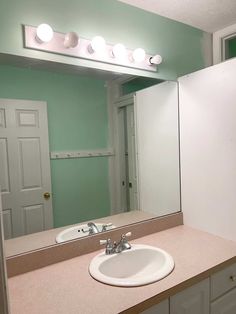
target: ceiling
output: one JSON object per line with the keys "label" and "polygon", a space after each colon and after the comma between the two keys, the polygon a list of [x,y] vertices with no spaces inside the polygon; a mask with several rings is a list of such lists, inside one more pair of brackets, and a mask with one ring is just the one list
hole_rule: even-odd
{"label": "ceiling", "polygon": [[203,30],[211,33],[236,23],[236,0],[117,0],[157,14],[192,26]]}

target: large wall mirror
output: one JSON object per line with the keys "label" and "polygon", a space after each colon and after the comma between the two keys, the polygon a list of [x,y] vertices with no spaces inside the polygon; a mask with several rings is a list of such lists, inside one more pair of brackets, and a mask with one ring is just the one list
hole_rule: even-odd
{"label": "large wall mirror", "polygon": [[7,256],[14,255],[83,236],[88,236],[97,231],[101,232],[120,226],[169,214],[180,211],[179,146],[178,110],[178,83],[139,77],[129,77],[115,73],[87,70],[77,70],[53,64],[43,64],[26,60],[16,60],[7,56],[1,56],[0,61],[0,183],[2,190],[4,225]]}

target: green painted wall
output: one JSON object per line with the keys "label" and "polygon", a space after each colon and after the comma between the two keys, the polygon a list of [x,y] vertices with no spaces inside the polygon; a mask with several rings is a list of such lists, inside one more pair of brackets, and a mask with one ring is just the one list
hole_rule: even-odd
{"label": "green painted wall", "polygon": [[231,58],[236,57],[236,38],[234,38],[228,41],[228,58]]}
{"label": "green painted wall", "polygon": [[[211,38],[209,34],[181,23],[156,15],[128,5],[115,0],[47,0],[0,0],[0,19],[1,23],[0,32],[0,52],[10,54],[55,61],[64,63],[110,70],[150,77],[168,79],[174,79],[178,76],[195,71],[202,68],[206,65],[208,46],[210,47]],[[27,24],[36,26],[43,22],[50,24],[56,31],[65,32],[73,30],[83,37],[90,38],[98,34],[104,36],[108,42],[113,43],[122,42],[128,47],[132,49],[142,46],[148,53],[154,54],[158,53],[163,56],[164,61],[159,68],[158,73],[154,73],[115,66],[74,58],[27,49],[23,47],[22,31],[21,24]]]}
{"label": "green painted wall", "polygon": [[[105,82],[101,80],[69,75],[4,66],[0,66],[0,98],[12,98],[21,99],[42,100],[48,103],[49,136],[50,146],[50,151],[94,149],[107,148],[108,143],[108,124]],[[106,157],[92,158],[57,160],[51,160],[51,168],[53,195],[54,221],[55,227],[71,224],[82,221],[107,216],[110,212],[110,205],[108,179],[108,161]]]}
{"label": "green painted wall", "polygon": [[135,78],[123,84],[122,84],[121,88],[122,92],[122,95],[126,95],[149,87],[160,83],[164,81],[162,80],[160,80],[147,78],[137,77],[139,78]]}

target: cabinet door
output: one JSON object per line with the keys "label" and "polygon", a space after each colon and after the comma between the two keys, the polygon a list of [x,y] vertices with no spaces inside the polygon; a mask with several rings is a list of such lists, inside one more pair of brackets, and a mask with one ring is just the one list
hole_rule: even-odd
{"label": "cabinet door", "polygon": [[220,298],[215,301],[211,304],[211,314],[235,314],[236,312],[236,289],[233,289],[233,290],[229,292]]}
{"label": "cabinet door", "polygon": [[165,300],[160,303],[154,306],[153,306],[146,310],[140,313],[143,314],[169,314],[169,300]]}
{"label": "cabinet door", "polygon": [[177,294],[170,298],[170,314],[209,314],[210,307],[209,296],[209,279],[207,279],[197,284],[178,293]]}

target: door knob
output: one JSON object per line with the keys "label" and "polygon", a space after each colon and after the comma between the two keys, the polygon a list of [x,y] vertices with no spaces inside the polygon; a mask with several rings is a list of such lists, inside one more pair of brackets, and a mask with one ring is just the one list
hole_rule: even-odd
{"label": "door knob", "polygon": [[44,195],[44,197],[46,200],[50,198],[50,196],[51,196],[49,192],[45,192]]}

